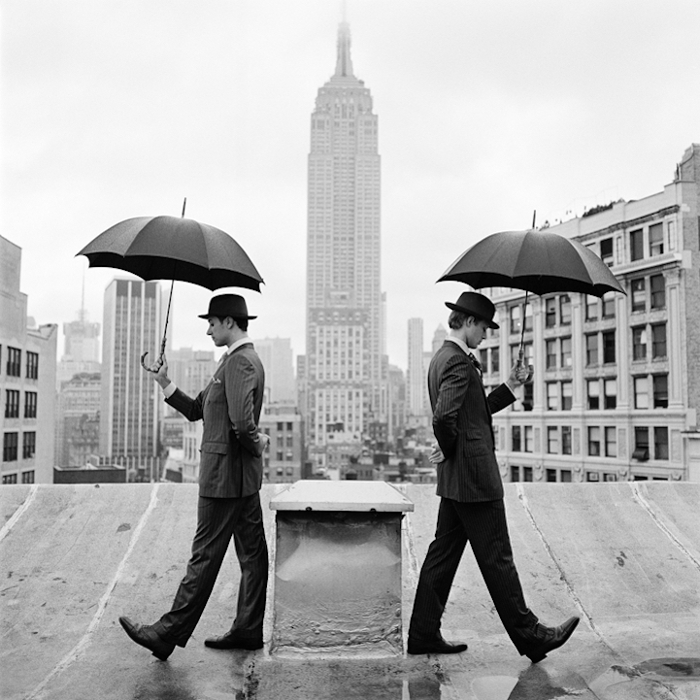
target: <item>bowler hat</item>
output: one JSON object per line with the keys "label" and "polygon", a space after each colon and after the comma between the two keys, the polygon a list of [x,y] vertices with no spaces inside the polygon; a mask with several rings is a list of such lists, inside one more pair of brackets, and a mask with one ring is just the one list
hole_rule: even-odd
{"label": "bowler hat", "polygon": [[227,317],[231,317],[235,319],[254,319],[258,316],[249,316],[246,301],[242,296],[235,294],[223,294],[214,297],[210,300],[208,312],[198,316],[201,318],[207,319],[211,317],[217,317],[222,319]]}
{"label": "bowler hat", "polygon": [[498,329],[499,325],[492,321],[496,308],[489,298],[476,292],[463,292],[459,297],[456,303],[445,302],[446,306],[451,309],[465,314],[468,316],[473,316],[486,321],[489,328]]}

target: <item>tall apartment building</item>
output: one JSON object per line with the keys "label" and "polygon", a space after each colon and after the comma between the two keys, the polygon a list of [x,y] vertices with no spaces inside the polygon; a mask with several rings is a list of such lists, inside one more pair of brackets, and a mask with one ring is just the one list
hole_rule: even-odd
{"label": "tall apartment building", "polygon": [[419,318],[410,318],[407,323],[408,329],[408,343],[406,389],[406,399],[409,414],[413,416],[421,416],[426,414],[426,401],[427,389],[424,352],[424,339],[423,320]]}
{"label": "tall apartment building", "polygon": [[158,282],[146,282],[139,280],[114,279],[106,288],[104,300],[102,374],[102,396],[100,422],[100,453],[114,463],[136,468],[149,466],[159,452],[159,426],[163,402],[156,382],[141,366],[140,358],[144,352],[150,352],[147,361],[154,362],[158,355],[167,302]]}
{"label": "tall apartment building", "polygon": [[380,160],[377,143],[377,117],[372,111],[372,97],[362,81],[355,77],[351,58],[349,26],[344,22],[339,26],[335,74],[319,89],[311,122],[311,146],[308,161],[307,302],[306,354],[304,383],[299,392],[304,399],[303,410],[311,459],[319,466],[326,466],[328,451],[340,456],[352,453],[367,435],[369,423],[387,422],[388,406],[386,377],[388,365],[384,351],[383,297],[380,285]]}
{"label": "tall apartment building", "polygon": [[517,356],[522,318],[525,323],[526,358],[534,365],[534,379],[515,406],[494,416],[502,477],[509,480],[586,481],[642,480],[651,479],[700,480],[700,235],[700,144],[693,144],[684,154],[671,183],[660,192],[635,201],[621,201],[591,210],[588,214],[552,227],[552,231],[588,245],[608,264],[628,294],[607,294],[603,299],[579,294],[553,294],[532,297],[523,314],[524,293],[513,290],[486,290],[496,303],[501,330],[491,333],[480,349],[485,383],[492,386],[504,380]]}
{"label": "tall apartment building", "polygon": [[27,318],[27,295],[20,291],[21,259],[21,248],[0,235],[0,398],[2,405],[0,412],[0,435],[2,439],[2,456],[0,470],[3,484],[28,483],[53,483],[55,440],[54,426],[55,420],[56,356],[58,337],[58,325],[47,324],[36,327]]}

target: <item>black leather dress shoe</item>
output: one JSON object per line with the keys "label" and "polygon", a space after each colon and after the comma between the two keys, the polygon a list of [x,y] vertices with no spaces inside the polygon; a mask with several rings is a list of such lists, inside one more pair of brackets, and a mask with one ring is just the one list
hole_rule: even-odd
{"label": "black leather dress shoe", "polygon": [[165,662],[175,648],[175,644],[164,641],[150,626],[136,624],[126,617],[119,617],[119,621],[121,625],[131,639],[138,644],[148,649],[159,659]]}
{"label": "black leather dress shoe", "polygon": [[556,627],[548,629],[544,641],[540,641],[531,651],[525,652],[532,663],[537,663],[546,657],[548,653],[562,646],[567,641],[576,628],[580,620],[579,616],[573,616],[562,624]]}
{"label": "black leather dress shoe", "polygon": [[463,643],[450,643],[443,639],[439,634],[437,637],[429,639],[417,638],[409,636],[407,647],[407,653],[412,655],[427,654],[451,654],[460,653],[467,650],[467,644]]}
{"label": "black leather dress shoe", "polygon": [[221,637],[214,637],[206,639],[204,643],[206,647],[217,649],[233,649],[256,650],[264,647],[262,636],[246,636],[236,632],[229,632]]}

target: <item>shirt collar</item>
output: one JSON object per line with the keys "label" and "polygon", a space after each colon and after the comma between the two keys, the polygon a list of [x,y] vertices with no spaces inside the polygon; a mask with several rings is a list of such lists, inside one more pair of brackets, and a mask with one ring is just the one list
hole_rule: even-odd
{"label": "shirt collar", "polygon": [[237,349],[242,346],[246,344],[252,344],[252,339],[246,336],[246,337],[240,339],[229,346],[228,347],[224,355],[229,355]]}
{"label": "shirt collar", "polygon": [[458,338],[454,336],[448,335],[445,340],[452,342],[458,346],[465,354],[469,356],[474,355],[470,349],[465,342]]}

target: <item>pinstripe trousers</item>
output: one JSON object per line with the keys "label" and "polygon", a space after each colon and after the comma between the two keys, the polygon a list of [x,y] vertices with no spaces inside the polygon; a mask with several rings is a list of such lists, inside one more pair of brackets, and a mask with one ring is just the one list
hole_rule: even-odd
{"label": "pinstripe trousers", "polygon": [[410,638],[432,640],[439,636],[441,620],[458,566],[467,543],[469,542],[497,612],[509,636],[520,653],[524,654],[541,632],[537,617],[527,607],[517,571],[513,559],[503,500],[480,502],[460,502],[443,497],[440,502],[435,539],[430,545],[420,573],[409,630]]}
{"label": "pinstripe trousers", "polygon": [[208,602],[232,536],[241,570],[236,617],[231,629],[247,637],[261,637],[265,607],[268,572],[268,553],[263,524],[259,493],[241,498],[221,498],[199,497],[197,530],[192,545],[192,552],[185,576],[180,584],[171,609],[152,626],[160,637],[183,648],[192,634]]}

